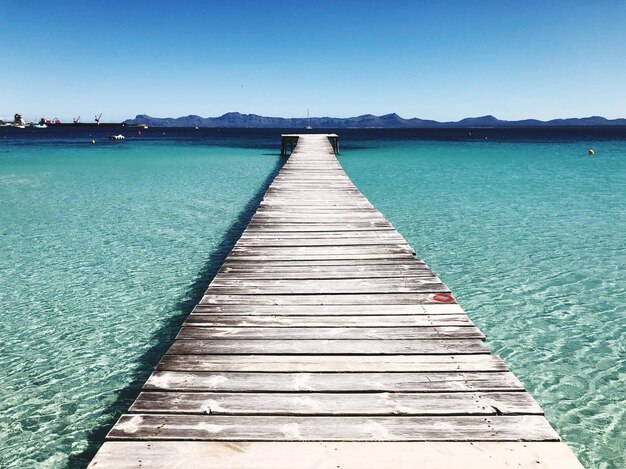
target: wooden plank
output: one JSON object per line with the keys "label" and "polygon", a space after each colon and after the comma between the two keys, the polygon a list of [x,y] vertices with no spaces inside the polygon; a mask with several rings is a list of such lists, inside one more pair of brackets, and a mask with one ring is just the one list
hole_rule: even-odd
{"label": "wooden plank", "polygon": [[360,274],[366,277],[368,273],[403,273],[409,276],[413,272],[418,272],[422,274],[435,275],[426,264],[413,262],[412,258],[406,259],[386,259],[357,261],[345,260],[334,260],[332,264],[327,261],[304,261],[300,260],[259,262],[255,261],[241,262],[237,260],[228,260],[219,272],[248,272],[291,273],[296,274],[308,271],[333,274],[348,273]]}
{"label": "wooden plank", "polygon": [[331,239],[339,239],[348,238],[353,239],[366,238],[370,238],[382,240],[397,240],[401,243],[408,243],[398,232],[384,228],[379,230],[349,231],[309,231],[305,233],[293,233],[285,232],[285,235],[271,232],[266,233],[259,229],[250,229],[250,231],[245,231],[240,239],[243,241],[248,240],[259,240],[259,237],[269,238],[270,237],[277,240],[296,238],[301,240],[308,239],[324,238]]}
{"label": "wooden plank", "polygon": [[[426,281],[421,284],[410,285],[368,284],[360,285],[340,282],[354,279],[335,279],[336,283],[328,287],[313,283],[319,280],[323,281],[328,279],[303,279],[302,282],[308,282],[303,285],[296,282],[290,285],[282,285],[278,284],[265,288],[261,286],[257,287],[249,286],[229,286],[211,285],[205,294],[211,295],[280,295],[349,294],[366,294],[415,293],[425,294],[430,293],[447,293],[451,290],[445,285],[435,279],[431,282]],[[283,279],[282,281],[290,281]]]}
{"label": "wooden plank", "polygon": [[384,240],[389,239],[396,239],[402,242],[406,241],[401,235],[394,230],[384,229],[379,230],[357,231],[325,231],[289,232],[285,232],[278,234],[274,232],[265,232],[262,230],[246,229],[239,240],[258,240],[267,239],[282,240],[297,239],[301,240],[316,239],[341,239],[348,238],[352,239],[367,238],[372,238]]}
{"label": "wooden plank", "polygon": [[318,162],[314,167],[310,161],[305,164],[294,161],[288,161],[276,177],[274,181],[284,182],[288,184],[295,182],[306,182],[323,184],[327,176],[330,181],[337,181],[352,185],[354,187],[351,181],[347,175],[342,169],[337,160],[333,166],[333,159],[326,159]]}
{"label": "wooden plank", "polygon": [[421,340],[432,339],[484,339],[484,335],[476,328],[471,326],[407,327],[385,327],[381,328],[349,327],[277,327],[201,327],[183,326],[177,336],[178,340],[198,339],[213,340],[229,339],[282,340],[304,339],[345,340],[390,340],[417,339]]}
{"label": "wooden plank", "polygon": [[273,270],[266,269],[242,268],[237,269],[225,268],[219,272],[216,278],[225,279],[261,279],[284,280],[306,279],[310,280],[339,279],[401,279],[414,277],[423,278],[438,278],[429,269],[422,269],[388,270],[374,269],[368,272],[364,269],[359,269],[356,271],[351,271],[347,269],[339,271],[333,271],[329,269],[301,269],[303,268],[291,269],[285,268]]}
{"label": "wooden plank", "polygon": [[[256,261],[240,262],[236,260],[230,261],[221,268],[217,275],[228,274],[253,274],[260,275],[265,274],[290,275],[306,277],[307,273],[325,276],[342,278],[367,279],[373,276],[377,278],[397,278],[399,274],[401,278],[408,277],[407,282],[420,281],[409,277],[437,277],[427,266],[421,264],[406,263],[400,259],[398,264],[387,262],[380,264],[368,264],[352,263],[348,261],[344,264],[331,265],[315,262],[306,263],[296,260],[285,262],[275,262],[269,261],[267,265]],[[236,277],[229,279],[236,281]],[[393,281],[398,284],[398,280]]]}
{"label": "wooden plank", "polygon": [[263,392],[443,392],[461,392],[478,391],[482,392],[509,391],[522,391],[523,387],[511,372],[456,372],[401,373],[395,372],[324,373],[232,372],[211,373],[201,372],[155,371],[144,384],[144,390],[178,391]]}
{"label": "wooden plank", "polygon": [[318,316],[335,316],[402,315],[408,316],[419,315],[443,315],[456,314],[461,315],[465,314],[461,307],[455,303],[442,304],[433,302],[433,304],[381,304],[377,305],[365,304],[312,304],[308,305],[290,304],[238,304],[234,303],[228,304],[221,303],[209,304],[198,304],[191,313],[218,314],[223,316],[247,314],[252,317],[268,315],[275,316],[305,316],[309,315]]}
{"label": "wooden plank", "polygon": [[187,317],[184,326],[215,327],[283,327],[287,328],[300,327],[325,327],[329,328],[336,327],[368,328],[403,327],[442,326],[469,326],[473,325],[470,319],[465,315],[460,314],[442,315],[413,315],[331,316],[308,316],[304,315],[298,316],[264,316],[236,315],[229,316],[199,313],[192,313]]}
{"label": "wooden plank", "polygon": [[[297,189],[299,185],[306,184],[314,186],[319,190],[324,190],[324,181],[328,179],[329,185],[342,185],[347,189],[356,190],[358,195],[354,198],[360,200],[366,200],[358,191],[358,190],[348,178],[342,170],[338,168],[327,171],[309,171],[304,168],[297,168],[283,167],[283,171],[278,174],[279,180],[274,180],[275,184],[269,186],[278,192],[284,188],[288,189]],[[326,197],[310,200],[321,201],[326,200]]]}
{"label": "wooden plank", "polygon": [[276,212],[277,213],[302,214],[308,213],[309,209],[313,213],[321,212],[328,213],[369,213],[379,216],[383,215],[370,204],[366,202],[356,202],[360,199],[355,199],[345,200],[341,203],[335,199],[326,200],[321,203],[305,203],[308,199],[295,200],[290,204],[285,203],[281,198],[265,199],[258,207],[257,212],[261,214]]}
{"label": "wooden plank", "polygon": [[396,278],[380,277],[373,279],[364,278],[352,279],[272,279],[268,278],[256,279],[245,279],[234,276],[218,276],[211,282],[210,287],[267,288],[271,293],[273,289],[282,287],[288,289],[292,293],[298,293],[298,289],[304,292],[311,292],[318,291],[322,293],[333,293],[337,290],[344,290],[351,291],[363,289],[368,290],[382,288],[402,288],[417,289],[425,286],[429,288],[442,285],[437,277],[405,277]]}
{"label": "wooden plank", "polygon": [[382,216],[373,216],[357,212],[351,214],[343,213],[311,214],[287,214],[272,216],[265,215],[261,213],[254,215],[251,221],[254,224],[272,224],[274,225],[283,224],[294,225],[292,224],[313,225],[336,224],[340,223],[344,226],[372,225],[389,226],[389,222]]}
{"label": "wooden plank", "polygon": [[130,408],[130,412],[143,413],[170,413],[220,415],[459,415],[490,415],[543,414],[542,409],[527,392],[502,392],[432,393],[428,394],[414,393],[277,393],[270,394],[264,393],[166,392],[151,392],[143,391]]}
{"label": "wooden plank", "polygon": [[353,203],[352,200],[344,200],[344,204],[339,204],[337,199],[326,200],[324,204],[311,204],[301,205],[302,200],[293,200],[293,204],[286,205],[283,200],[275,198],[268,203],[259,206],[256,213],[262,215],[275,216],[290,215],[305,215],[309,214],[313,215],[322,214],[338,215],[341,214],[363,216],[368,215],[372,215],[377,218],[379,217],[384,218],[382,214],[369,204],[365,204]]}
{"label": "wooden plank", "polygon": [[306,274],[307,272],[331,275],[350,274],[363,276],[353,278],[368,278],[368,275],[376,275],[383,276],[388,273],[391,276],[398,274],[409,276],[413,275],[426,276],[434,276],[434,273],[424,264],[399,261],[396,263],[384,262],[386,263],[370,263],[366,264],[354,263],[350,263],[330,265],[322,263],[311,263],[303,265],[298,261],[280,263],[270,262],[266,265],[256,262],[245,263],[241,262],[228,262],[220,269],[219,274],[225,273],[290,274],[294,275],[301,274]]}
{"label": "wooden plank", "polygon": [[389,260],[400,259],[409,260],[413,257],[413,253],[406,251],[399,250],[395,252],[360,252],[354,251],[341,254],[329,253],[301,253],[285,251],[283,252],[270,252],[264,253],[257,251],[238,251],[232,254],[230,260],[233,261],[294,261],[309,260],[313,261],[320,260],[367,260],[384,259]]}
{"label": "wooden plank", "polygon": [[[271,188],[276,190],[285,189],[298,189],[303,186],[306,187],[311,187],[316,190],[322,190],[326,188],[344,189],[358,193],[356,188],[347,177],[338,176],[341,172],[335,171],[328,173],[318,173],[317,176],[304,174],[298,175],[298,169],[291,174],[279,174],[272,183]],[[328,178],[326,183],[326,178]]]}
{"label": "wooden plank", "polygon": [[306,199],[313,200],[338,201],[345,201],[349,204],[353,200],[360,200],[360,193],[354,188],[346,188],[334,189],[330,187],[326,188],[322,186],[298,187],[293,186],[291,187],[277,187],[270,186],[265,196],[265,200],[279,200],[282,202],[292,200],[299,202]]}
{"label": "wooden plank", "polygon": [[377,218],[377,217],[342,214],[321,214],[316,216],[310,215],[288,215],[272,217],[259,214],[254,216],[250,222],[254,224],[279,226],[280,225],[317,225],[341,223],[348,226],[358,226],[364,224],[379,226],[384,226],[388,223],[383,217]]}
{"label": "wooden plank", "polygon": [[252,220],[259,223],[265,222],[270,223],[335,223],[339,222],[344,223],[361,223],[365,222],[370,223],[374,222],[385,223],[386,221],[383,216],[378,215],[374,216],[370,213],[359,211],[339,212],[333,211],[329,211],[325,213],[318,213],[314,212],[301,214],[288,212],[280,213],[258,212],[253,216]]}
{"label": "wooden plank", "polygon": [[[500,357],[487,354],[465,355],[326,355],[319,356],[311,355],[179,355],[166,354],[157,366],[157,370],[164,371],[242,372],[305,372],[335,372],[334,378],[341,379],[339,373],[358,372],[473,372],[496,372],[509,371]],[[515,380],[516,389],[522,389],[522,385]],[[484,378],[494,378],[495,375],[490,374]]]}
{"label": "wooden plank", "polygon": [[[281,194],[285,192],[292,194],[296,193],[300,195],[309,191],[320,192],[318,199],[327,199],[339,195],[345,195],[357,198],[361,195],[357,188],[347,181],[336,180],[326,185],[321,182],[315,181],[306,182],[308,181],[292,182],[283,179],[282,181],[277,181],[268,188],[268,194]],[[331,174],[327,174],[319,173],[319,177],[332,176]]]}
{"label": "wooden plank", "polygon": [[309,256],[320,255],[328,256],[335,255],[337,256],[369,254],[413,254],[413,250],[406,244],[390,245],[363,245],[341,246],[334,245],[322,246],[244,246],[236,245],[228,256],[243,255],[250,256],[257,255],[261,256],[282,255],[294,256],[303,255]]}
{"label": "wooden plank", "polygon": [[[335,213],[341,212],[348,213],[370,213],[378,217],[384,216],[367,202],[362,200],[356,194],[349,198],[345,197],[344,193],[339,194],[335,197],[331,197],[312,203],[313,198],[305,196],[299,198],[293,196],[293,193],[287,192],[280,193],[274,192],[272,197],[265,198],[263,202],[258,208],[257,213],[263,214],[269,212],[301,214],[305,212],[308,207],[316,211],[327,211]],[[325,187],[319,187],[317,191],[325,191]],[[289,206],[287,202],[292,202]]]}
{"label": "wooden plank", "polygon": [[314,191],[310,190],[306,191],[294,191],[270,192],[264,200],[276,205],[281,204],[293,203],[295,205],[300,205],[304,202],[302,201],[319,199],[323,193],[325,195],[325,204],[343,204],[344,208],[353,206],[361,208],[363,205],[358,203],[359,199],[357,193],[335,192],[334,194],[321,189],[318,191]]}
{"label": "wooden plank", "polygon": [[[323,197],[326,204],[337,204],[343,201],[343,211],[355,206],[370,211],[373,207],[358,203],[360,196],[359,192],[352,187],[337,184],[325,186],[321,185],[313,185],[299,184],[290,186],[283,185],[282,187],[270,187],[265,200],[273,203],[275,205],[262,207],[263,211],[273,207],[278,208],[278,204],[285,204],[285,202],[293,202],[296,207],[300,206],[301,202],[308,200],[315,200]],[[375,217],[382,217],[381,213],[376,210]],[[325,208],[326,205],[320,206]]]}
{"label": "wooden plank", "polygon": [[294,169],[287,167],[275,177],[273,187],[278,187],[284,185],[288,187],[301,184],[315,185],[324,187],[336,185],[343,185],[351,188],[355,187],[345,173],[338,168],[328,171],[321,172],[319,171],[307,171],[303,169]]}
{"label": "wooden plank", "polygon": [[393,231],[393,227],[387,222],[353,222],[349,224],[339,223],[323,223],[319,222],[313,223],[280,223],[258,222],[252,221],[248,226],[254,230],[261,230],[265,232],[321,232],[326,231],[331,232],[342,231],[346,232],[353,231],[361,232],[364,231],[378,231],[385,228]]}
{"label": "wooden plank", "polygon": [[208,467],[215,469],[360,469],[366,468],[395,469],[498,469],[506,468],[584,469],[565,443],[553,442],[366,442],[248,442],[174,441],[110,441],[104,443],[88,469],[136,469],[140,468],[161,469],[196,469]]}
{"label": "wooden plank", "polygon": [[206,294],[244,294],[248,295],[303,294],[342,294],[359,293],[370,294],[374,293],[449,292],[449,288],[436,277],[432,278],[424,277],[402,278],[350,279],[243,279],[232,280],[222,277],[216,277],[207,290]]}
{"label": "wooden plank", "polygon": [[337,214],[333,217],[321,214],[316,216],[310,215],[291,216],[287,214],[281,217],[270,217],[259,215],[252,216],[251,225],[271,225],[275,226],[286,225],[286,226],[293,225],[304,227],[313,225],[328,226],[337,225],[341,224],[344,230],[347,228],[357,228],[360,226],[369,226],[388,227],[392,225],[382,217],[377,217],[341,214]]}
{"label": "wooden plank", "polygon": [[320,239],[310,238],[301,239],[295,238],[282,239],[270,238],[241,238],[236,244],[236,248],[251,247],[310,247],[333,246],[359,246],[363,245],[368,246],[403,246],[407,251],[411,249],[407,243],[399,238],[394,237],[386,238],[371,237],[349,238],[346,237],[342,238],[318,238]]}
{"label": "wooden plank", "polygon": [[[346,202],[346,206],[357,204],[369,208],[373,208],[371,204],[362,195],[355,186],[348,182],[337,179],[325,186],[322,182],[317,181],[313,181],[309,183],[305,181],[298,181],[291,184],[286,178],[271,185],[265,195],[263,201],[275,205],[280,204],[284,205],[285,201],[293,199],[298,205],[314,203],[316,205],[331,203],[339,198]],[[306,177],[312,178],[331,178],[336,177],[332,174],[328,173],[318,173],[317,175],[311,174]],[[309,197],[310,193],[315,193],[316,197]],[[290,179],[295,175],[289,175]]]}
{"label": "wooden plank", "polygon": [[399,243],[407,243],[406,239],[393,230],[389,230],[387,227],[360,230],[354,229],[322,229],[317,231],[313,230],[292,230],[278,231],[266,230],[261,227],[250,226],[242,235],[240,239],[242,242],[249,241],[255,241],[274,240],[287,242],[291,240],[303,241],[308,240],[352,240],[357,241],[364,238],[385,241],[396,241]]}
{"label": "wooden plank", "polygon": [[516,416],[448,416],[426,417],[405,416],[401,417],[316,417],[180,415],[159,414],[126,414],[121,416],[107,436],[112,439],[176,440],[181,439],[219,441],[389,441],[497,441],[501,440],[528,441],[559,441],[559,437],[544,417],[532,415]]}
{"label": "wooden plank", "polygon": [[335,173],[320,173],[316,175],[311,174],[298,176],[294,174],[280,175],[275,178],[271,188],[274,190],[305,190],[309,189],[313,190],[346,191],[353,193],[358,194],[358,190],[346,177],[339,176]]}
{"label": "wooden plank", "polygon": [[413,254],[409,252],[399,252],[392,253],[379,253],[373,252],[369,253],[365,252],[361,253],[356,252],[340,254],[319,254],[315,253],[307,254],[293,254],[288,252],[278,253],[272,253],[264,254],[256,252],[239,252],[232,254],[230,261],[285,261],[318,260],[364,260],[387,259],[411,259]]}
{"label": "wooden plank", "polygon": [[[390,293],[368,294],[336,294],[332,295],[318,294],[305,295],[299,294],[252,295],[232,294],[217,294],[209,293],[202,298],[199,304],[204,305],[226,305],[230,304],[251,305],[334,305],[356,305],[363,306],[384,305],[417,305],[440,304],[436,299],[439,295],[430,293]],[[443,289],[440,293],[447,293]]]}
{"label": "wooden plank", "polygon": [[236,354],[240,355],[253,354],[306,354],[327,355],[331,354],[350,355],[425,354],[465,354],[490,353],[481,339],[411,340],[395,340],[391,341],[367,340],[259,340],[252,339],[246,340],[189,340],[175,341],[168,351],[169,354]]}
{"label": "wooden plank", "polygon": [[266,267],[270,268],[277,267],[306,267],[304,268],[319,266],[353,266],[357,267],[374,266],[387,267],[391,266],[396,267],[408,267],[424,265],[423,261],[418,260],[412,257],[404,259],[389,259],[385,258],[379,259],[354,259],[306,260],[269,260],[255,261],[249,260],[245,262],[228,257],[222,265],[230,267],[243,266]]}
{"label": "wooden plank", "polygon": [[372,213],[377,210],[368,202],[357,199],[343,200],[329,199],[331,200],[318,201],[307,199],[294,200],[293,198],[289,200],[284,200],[280,196],[273,198],[267,198],[262,201],[259,206],[259,211],[304,213],[310,210],[316,212],[344,212],[348,211],[357,212],[368,212]]}

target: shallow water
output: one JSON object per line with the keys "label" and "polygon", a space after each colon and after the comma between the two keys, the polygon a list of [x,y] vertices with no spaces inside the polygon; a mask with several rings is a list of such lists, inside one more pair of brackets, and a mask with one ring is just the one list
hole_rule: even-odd
{"label": "shallow water", "polygon": [[[145,140],[92,146],[84,143],[92,135],[60,134],[47,140],[11,136],[0,147],[0,467],[83,467],[116,417],[125,410],[242,228],[268,178],[278,166],[276,131],[224,135],[169,131],[165,136],[151,128]],[[341,162],[358,187],[389,219],[454,292],[456,297],[488,338],[489,347],[503,357],[545,409],[549,420],[589,468],[624,468],[626,366],[624,362],[626,321],[626,140],[586,141],[584,137],[551,139],[526,137],[523,142],[447,141],[407,139],[405,133],[345,132]],[[588,157],[585,150],[592,145],[598,157]]]}

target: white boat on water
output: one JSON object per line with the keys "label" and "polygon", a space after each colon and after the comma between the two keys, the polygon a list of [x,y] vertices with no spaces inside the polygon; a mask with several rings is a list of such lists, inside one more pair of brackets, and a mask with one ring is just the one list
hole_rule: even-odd
{"label": "white boat on water", "polygon": [[21,114],[17,113],[14,116],[14,120],[11,124],[14,128],[18,128],[22,129],[26,128],[27,125],[30,125],[30,123],[25,121],[24,120]]}
{"label": "white boat on water", "polygon": [[109,135],[108,138],[110,140],[123,140],[125,139],[124,135],[120,134],[116,135]]}
{"label": "white boat on water", "polygon": [[37,124],[32,126],[35,128],[40,129],[45,129],[49,127],[45,124]]}

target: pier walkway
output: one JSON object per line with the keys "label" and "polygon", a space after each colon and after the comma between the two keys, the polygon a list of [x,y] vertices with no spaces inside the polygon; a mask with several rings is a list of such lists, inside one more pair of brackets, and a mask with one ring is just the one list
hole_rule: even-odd
{"label": "pier walkway", "polygon": [[446,285],[415,254],[406,241],[354,186],[338,162],[326,135],[298,135],[294,151],[271,185],[253,218],[201,300],[186,320],[176,340],[147,381],[139,397],[114,426],[89,468],[337,469],[484,468],[523,467],[582,468],[576,458],[547,422],[541,409],[499,357],[490,354],[482,335],[457,303]]}

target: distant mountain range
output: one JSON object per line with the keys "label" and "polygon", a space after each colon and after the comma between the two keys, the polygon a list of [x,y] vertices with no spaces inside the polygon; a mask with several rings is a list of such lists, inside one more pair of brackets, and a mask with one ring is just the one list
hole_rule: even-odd
{"label": "distant mountain range", "polygon": [[156,127],[196,127],[245,128],[286,128],[297,129],[310,125],[314,128],[458,128],[497,127],[596,126],[605,126],[626,125],[626,119],[622,118],[610,120],[600,116],[595,116],[583,118],[569,118],[544,121],[532,119],[513,121],[501,120],[491,115],[479,117],[472,117],[453,122],[443,122],[415,118],[405,119],[394,113],[378,116],[368,114],[355,117],[343,118],[326,117],[302,118],[291,118],[269,117],[252,114],[243,114],[236,112],[230,112],[218,117],[204,117],[193,115],[175,118],[161,118],[144,115],[138,115],[133,119],[126,120],[123,124],[143,124]]}

